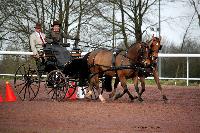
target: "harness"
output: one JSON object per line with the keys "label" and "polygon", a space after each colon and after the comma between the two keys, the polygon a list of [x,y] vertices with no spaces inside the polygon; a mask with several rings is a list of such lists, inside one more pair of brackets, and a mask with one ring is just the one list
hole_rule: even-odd
{"label": "harness", "polygon": [[122,49],[115,48],[114,50],[113,48],[112,61],[112,66],[110,67],[115,67],[116,57],[122,50]]}
{"label": "harness", "polygon": [[[133,60],[135,60],[129,57],[128,58],[128,54],[127,56],[128,52],[126,49],[125,54],[121,53],[124,52],[120,49],[115,49],[113,50],[112,59],[112,63],[111,63],[112,65],[111,66],[107,66],[103,65],[95,64],[95,58],[98,53],[97,51],[93,58],[93,63],[88,65],[89,67],[89,69],[96,66],[109,68],[106,70],[101,72],[100,74],[103,73],[107,72],[108,71],[115,71],[115,73],[116,75],[118,70],[130,69],[134,70],[138,72],[140,71],[144,71],[144,68],[138,60],[137,61],[136,63],[133,63]],[[116,66],[116,58],[118,55],[122,55],[123,59],[121,61],[121,66]],[[123,63],[125,59],[129,59],[128,60],[130,63],[130,65],[123,65]],[[93,73],[91,77],[89,78],[91,78],[97,74],[99,74],[99,73],[98,71],[97,73]],[[141,54],[142,52],[142,55],[144,51],[140,51],[139,54]],[[144,59],[143,56],[140,56],[139,61],[141,57],[142,58]],[[130,76],[132,74],[131,72]],[[89,56],[88,57],[89,59]]]}
{"label": "harness", "polygon": [[152,74],[154,73],[152,73],[154,68],[157,66],[158,62],[157,58],[159,57],[153,55],[153,53],[156,53],[154,52],[158,53],[159,51],[160,49],[161,51],[162,46],[161,44],[158,50],[153,50],[152,47],[150,47],[149,52],[149,58],[151,62],[150,65],[143,69],[146,69],[144,70],[139,72],[139,76],[145,76],[146,77],[154,75]]}

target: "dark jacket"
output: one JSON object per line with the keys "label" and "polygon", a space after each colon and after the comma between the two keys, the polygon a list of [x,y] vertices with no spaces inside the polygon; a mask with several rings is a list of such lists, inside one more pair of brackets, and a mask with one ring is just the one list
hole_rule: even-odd
{"label": "dark jacket", "polygon": [[[62,31],[58,32],[53,32],[55,31],[51,30],[47,33],[46,38],[48,43],[55,43],[53,44],[66,43],[67,41],[67,39],[72,39],[72,37],[68,36],[63,32]],[[64,41],[63,43],[63,39],[64,37]]]}

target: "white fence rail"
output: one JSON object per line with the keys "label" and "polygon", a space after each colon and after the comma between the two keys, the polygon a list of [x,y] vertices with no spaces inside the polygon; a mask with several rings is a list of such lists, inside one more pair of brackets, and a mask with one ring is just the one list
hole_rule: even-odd
{"label": "white fence rail", "polygon": [[[189,75],[189,58],[199,58],[200,56],[200,54],[168,54],[160,53],[157,55],[161,58],[168,57],[174,58],[172,57],[180,57],[187,58],[187,77],[185,78],[172,78],[160,77],[160,79],[175,79],[186,80],[187,82],[187,87],[189,84],[189,80],[200,80],[200,76],[199,78],[190,78]],[[0,51],[0,55],[33,55],[33,52],[29,52],[13,51]],[[0,74],[0,76],[12,76],[15,74]],[[84,55],[88,52],[82,52],[82,55]],[[153,77],[149,77],[146,79],[153,79]]]}

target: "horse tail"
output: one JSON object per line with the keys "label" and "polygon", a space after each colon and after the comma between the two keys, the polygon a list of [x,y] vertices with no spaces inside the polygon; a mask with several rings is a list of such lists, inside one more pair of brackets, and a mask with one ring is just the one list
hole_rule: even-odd
{"label": "horse tail", "polygon": [[112,77],[107,75],[106,74],[103,78],[102,83],[102,89],[104,89],[108,92],[111,92],[112,90]]}

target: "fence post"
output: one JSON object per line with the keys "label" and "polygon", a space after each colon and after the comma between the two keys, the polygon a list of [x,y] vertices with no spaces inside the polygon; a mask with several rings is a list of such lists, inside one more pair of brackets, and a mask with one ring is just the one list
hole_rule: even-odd
{"label": "fence post", "polygon": [[189,57],[187,55],[187,87],[189,84]]}

